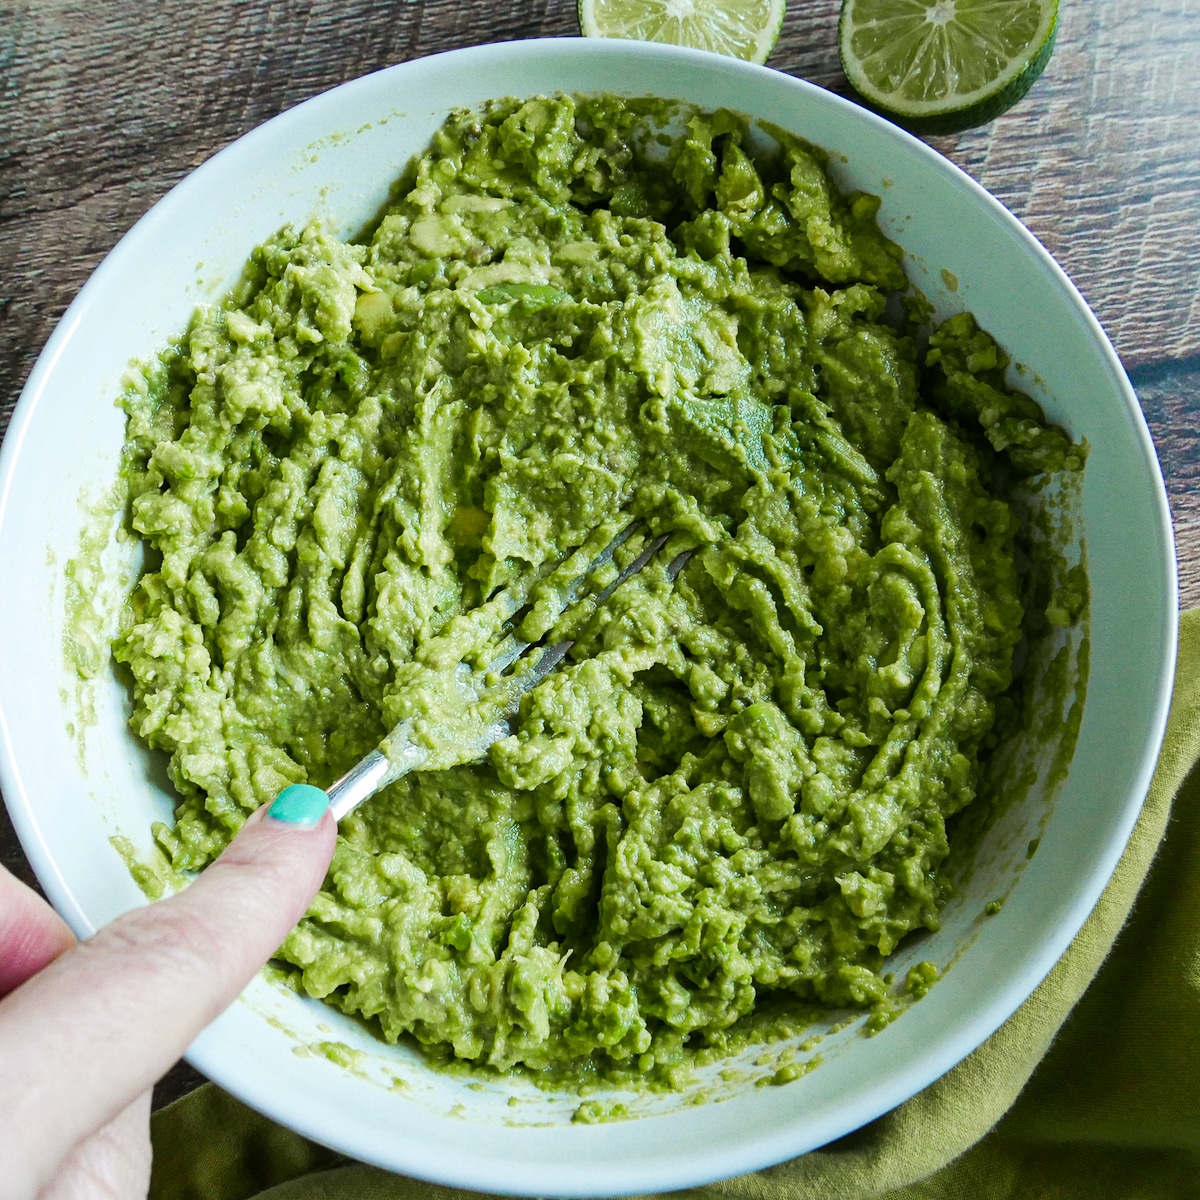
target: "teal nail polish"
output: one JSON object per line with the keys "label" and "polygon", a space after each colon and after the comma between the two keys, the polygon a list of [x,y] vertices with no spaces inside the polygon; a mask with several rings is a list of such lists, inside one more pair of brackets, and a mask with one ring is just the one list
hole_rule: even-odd
{"label": "teal nail polish", "polygon": [[268,809],[268,818],[301,828],[311,828],[319,824],[329,804],[329,798],[323,790],[308,784],[295,784],[287,787],[278,794]]}

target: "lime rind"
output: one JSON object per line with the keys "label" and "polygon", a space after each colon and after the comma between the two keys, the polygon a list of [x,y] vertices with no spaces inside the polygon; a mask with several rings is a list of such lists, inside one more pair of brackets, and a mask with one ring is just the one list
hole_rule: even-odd
{"label": "lime rind", "polygon": [[778,41],[786,8],[786,0],[579,0],[578,9],[580,28],[584,36],[619,38],[672,44],[701,49],[760,64],[766,61]]}
{"label": "lime rind", "polygon": [[1052,54],[1057,32],[1058,0],[843,0],[839,28],[839,48],[844,72],[855,93],[868,106],[917,133],[947,133],[985,123],[1019,102],[1042,73]]}

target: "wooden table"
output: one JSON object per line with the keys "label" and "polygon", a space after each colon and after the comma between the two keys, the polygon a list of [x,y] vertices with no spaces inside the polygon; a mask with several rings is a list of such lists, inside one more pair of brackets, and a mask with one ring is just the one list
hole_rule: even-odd
{"label": "wooden table", "polygon": [[[122,234],[175,183],[226,143],[290,106],[345,80],[408,59],[481,42],[577,34],[574,0],[207,0],[142,0],[0,0],[0,434],[37,355],[71,298]],[[1062,0],[1058,46],[1045,75],[1019,107],[984,128],[934,140],[935,146],[1000,198],[1057,257],[1097,313],[1131,375],[1159,450],[1174,512],[1184,606],[1200,605],[1200,0]],[[837,0],[793,0],[771,66],[839,92],[846,91],[836,52]],[[33,882],[5,815],[0,808],[0,862]],[[184,1067],[171,1074],[159,1099],[185,1091],[198,1077]]]}

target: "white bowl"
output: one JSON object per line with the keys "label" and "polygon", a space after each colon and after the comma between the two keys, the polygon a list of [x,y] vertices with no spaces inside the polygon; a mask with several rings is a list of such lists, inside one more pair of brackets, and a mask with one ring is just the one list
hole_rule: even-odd
{"label": "white bowl", "polygon": [[[752,1055],[745,1082],[721,1084],[721,1103],[687,1104],[688,1097],[648,1096],[631,1103],[640,1119],[572,1125],[573,1097],[542,1093],[520,1081],[482,1082],[433,1072],[408,1048],[386,1046],[334,1011],[261,979],[190,1048],[190,1061],[223,1087],[279,1121],[355,1157],[425,1179],[497,1192],[596,1196],[686,1187],[771,1164],[812,1149],[873,1119],[925,1087],[980,1044],[1033,990],[1078,931],[1118,860],[1148,787],[1168,709],[1176,635],[1176,584],[1169,510],[1148,430],[1116,355],[1079,294],[1041,246],[1000,204],[933,150],[870,113],[781,73],[699,53],[629,42],[550,40],[479,47],[407,63],[334,89],[272,120],[215,156],[156,205],[110,254],[67,311],[30,376],[0,456],[0,783],[23,846],[50,898],[81,937],[144,899],[109,840],[119,834],[147,853],[151,819],[169,819],[171,805],[158,768],[125,727],[129,696],[109,671],[82,685],[64,661],[64,569],[115,480],[124,416],[114,405],[123,371],[184,327],[196,302],[220,297],[253,247],[282,224],[324,212],[347,234],[374,213],[409,157],[422,148],[451,108],[506,95],[603,90],[674,98],[766,118],[832,150],[840,181],[884,196],[882,227],[908,250],[910,274],[943,314],[968,308],[1030,372],[1021,379],[1051,415],[1092,446],[1081,503],[1092,591],[1091,681],[1074,761],[1057,798],[1038,788],[991,831],[942,931],[899,955],[899,970],[918,957],[955,965],[927,996],[875,1038],[848,1029],[825,1040],[822,1066],[785,1087],[754,1087]],[[108,624],[133,569],[132,546],[111,542],[105,580],[83,580],[91,604]],[[348,1046],[341,1066],[307,1047]],[[1008,894],[1002,914],[982,920],[983,903]],[[1026,864],[1025,846],[1040,833],[1040,849]]]}

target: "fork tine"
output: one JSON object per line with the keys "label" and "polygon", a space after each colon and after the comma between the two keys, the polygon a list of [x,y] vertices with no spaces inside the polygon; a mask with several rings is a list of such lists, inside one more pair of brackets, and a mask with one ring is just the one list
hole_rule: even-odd
{"label": "fork tine", "polygon": [[670,534],[661,534],[654,538],[594,599],[594,604],[598,607],[606,602],[620,585],[644,568],[649,561],[669,539]]}
{"label": "fork tine", "polygon": [[[556,617],[577,601],[583,584],[598,570],[609,563],[618,549],[635,533],[642,523],[640,519],[635,519],[618,532],[595,556],[585,570],[581,571],[566,587],[557,606]],[[514,663],[533,643],[521,639],[511,632],[500,644],[497,655],[483,668],[486,674],[499,674]],[[529,607],[529,597],[535,591],[536,585],[527,589],[522,603],[514,607],[506,623],[511,627],[515,625],[522,610]],[[558,560],[556,567],[569,558],[569,554]],[[548,572],[539,583],[553,572]]]}
{"label": "fork tine", "polygon": [[519,696],[530,691],[555,669],[567,655],[574,644],[574,639],[567,639],[547,647],[543,650],[536,663],[527,673],[521,676],[520,681]]}
{"label": "fork tine", "polygon": [[[413,741],[411,721],[403,721],[390,731],[380,745],[327,789],[335,815],[339,820],[392,781],[428,762],[430,749]],[[474,697],[480,701],[489,695],[500,704],[491,706],[491,724],[480,725],[478,740],[467,743],[472,754],[482,757],[488,747],[511,731],[511,721],[519,709],[521,698],[549,675],[561,663],[576,642],[568,638],[544,647],[538,657],[526,670],[493,683]],[[594,610],[604,604],[623,583],[643,569],[669,539],[669,533],[655,536],[613,580],[590,599]],[[575,601],[585,580],[610,560],[616,551],[642,523],[635,520],[615,536],[586,570],[568,583],[560,612]],[[502,644],[502,653],[482,672],[471,673],[481,684],[490,674],[499,674],[533,646],[510,633]],[[676,555],[665,571],[673,584],[695,551],[689,550]],[[537,579],[514,592],[529,597],[542,579]],[[488,604],[502,599],[498,593],[487,600]],[[515,604],[511,613],[514,617],[523,605]]]}
{"label": "fork tine", "polygon": [[[559,665],[575,644],[574,638],[555,643],[545,648],[532,668],[520,677],[515,699],[531,690]],[[669,540],[670,534],[662,534],[655,537],[615,578],[589,601],[593,611],[603,605],[623,583],[643,569],[653,557]],[[694,551],[686,551],[676,557],[667,569],[673,581]],[[525,650],[531,645],[526,642]]]}
{"label": "fork tine", "polygon": [[683,569],[700,547],[693,547],[693,548],[683,551],[676,555],[667,568],[667,575],[671,582],[674,583]]}

